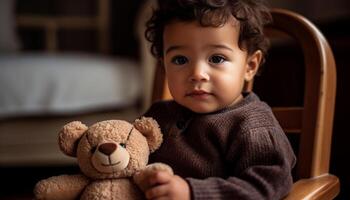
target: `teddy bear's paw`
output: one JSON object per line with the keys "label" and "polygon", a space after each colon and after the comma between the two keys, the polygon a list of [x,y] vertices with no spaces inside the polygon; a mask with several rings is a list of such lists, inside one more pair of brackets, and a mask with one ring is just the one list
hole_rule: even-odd
{"label": "teddy bear's paw", "polygon": [[65,175],[53,176],[49,178],[40,181],[35,185],[34,192],[35,198],[37,199],[72,200],[77,199],[79,195],[83,190],[88,183],[89,183],[89,179],[84,176],[79,174],[80,175]]}
{"label": "teddy bear's paw", "polygon": [[55,180],[57,178],[55,177],[51,177],[47,179],[45,179],[40,181],[35,185],[34,190],[35,199],[39,200],[50,199],[57,199],[55,198],[57,195],[57,191],[59,191],[59,184],[57,184]]}
{"label": "teddy bear's paw", "polygon": [[136,119],[134,123],[135,128],[141,132],[145,134],[150,133],[154,131],[154,129],[159,129],[159,125],[156,120],[152,119],[154,118],[146,117],[141,117],[140,119]]}
{"label": "teddy bear's paw", "polygon": [[145,171],[149,173],[151,173],[155,171],[164,171],[169,173],[173,175],[174,174],[172,169],[169,165],[162,163],[154,163],[152,164],[151,164],[147,166],[146,167]]}
{"label": "teddy bear's paw", "polygon": [[42,199],[46,199],[46,196],[48,188],[48,182],[45,180],[41,180],[43,181],[39,181],[35,186],[34,191],[35,199],[41,200]]}

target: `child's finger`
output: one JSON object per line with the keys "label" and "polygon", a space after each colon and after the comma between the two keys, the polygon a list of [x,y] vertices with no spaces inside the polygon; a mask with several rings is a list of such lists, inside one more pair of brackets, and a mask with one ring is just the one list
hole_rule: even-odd
{"label": "child's finger", "polygon": [[173,175],[169,174],[168,172],[160,171],[158,172],[157,172],[153,174],[149,177],[149,182],[151,186],[155,185],[164,184],[170,181]]}
{"label": "child's finger", "polygon": [[169,198],[165,196],[164,196],[157,198],[151,200],[169,200]]}
{"label": "child's finger", "polygon": [[168,188],[166,184],[161,185],[157,186],[156,186],[150,189],[145,192],[145,195],[147,199],[158,199],[164,197],[166,197],[168,193]]}

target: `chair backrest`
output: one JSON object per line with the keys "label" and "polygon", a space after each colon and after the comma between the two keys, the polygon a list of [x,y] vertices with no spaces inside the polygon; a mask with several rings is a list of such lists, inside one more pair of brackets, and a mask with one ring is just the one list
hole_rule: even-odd
{"label": "chair backrest", "polygon": [[[273,107],[273,112],[280,123],[286,134],[299,134],[299,139],[296,172],[295,176],[296,180],[303,178],[311,178],[328,173],[329,169],[334,110],[336,86],[336,68],[334,58],[332,52],[328,43],[322,34],[312,23],[302,16],[287,10],[279,9],[272,9],[273,24],[266,27],[266,33],[272,33],[276,30],[283,32],[293,37],[299,44],[303,52],[305,64],[305,72],[304,103],[303,107]],[[158,64],[155,72],[152,101],[163,99],[170,99],[171,96],[168,90],[163,68]],[[246,83],[245,90],[250,91],[253,87],[253,82]]]}

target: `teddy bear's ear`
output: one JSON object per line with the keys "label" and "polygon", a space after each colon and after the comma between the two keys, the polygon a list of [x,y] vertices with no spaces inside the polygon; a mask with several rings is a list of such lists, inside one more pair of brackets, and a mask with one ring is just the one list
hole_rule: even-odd
{"label": "teddy bear's ear", "polygon": [[61,150],[63,152],[67,155],[74,157],[76,156],[76,153],[78,142],[81,137],[88,128],[87,126],[79,121],[74,121],[67,124],[63,127],[59,133],[58,143]]}
{"label": "teddy bear's ear", "polygon": [[134,123],[134,127],[144,135],[147,139],[147,140],[149,146],[150,152],[152,152],[159,148],[163,140],[163,136],[159,127],[159,125],[155,119],[146,117],[141,117],[141,119],[136,119]]}

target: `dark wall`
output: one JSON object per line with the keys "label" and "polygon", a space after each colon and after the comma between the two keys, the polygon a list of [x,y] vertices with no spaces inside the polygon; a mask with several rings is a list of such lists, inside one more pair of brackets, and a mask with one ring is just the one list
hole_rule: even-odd
{"label": "dark wall", "polygon": [[[112,54],[115,55],[133,58],[139,58],[138,45],[134,28],[134,23],[137,12],[142,2],[139,0],[129,0],[127,1],[110,1],[110,29]],[[96,14],[96,0],[76,0],[72,1],[68,0],[17,0],[16,12],[20,14],[31,14],[47,16],[74,15],[72,16],[90,16]],[[74,51],[97,52],[97,45],[91,41],[96,41],[96,32],[92,30],[62,30],[58,32],[59,44],[59,49],[65,51]],[[44,42],[44,34],[43,30],[31,28],[21,28],[18,30],[23,50],[43,50],[45,45]]]}
{"label": "dark wall", "polygon": [[350,102],[350,84],[349,73],[350,75],[349,62],[350,34],[350,18],[341,20],[340,19],[333,23],[327,24],[320,24],[320,27],[328,39],[333,50],[337,66],[337,91],[333,135],[330,172],[340,177],[341,184],[341,192],[338,199],[350,199],[350,190],[349,192],[350,184],[350,163],[348,160],[350,153],[349,143],[350,139],[349,128],[349,122],[347,122],[350,111],[350,107],[348,103]]}
{"label": "dark wall", "polygon": [[138,44],[136,38],[135,26],[134,24],[136,17],[137,12],[141,5],[142,1],[138,0],[130,0],[126,1],[111,1],[112,9],[113,7],[111,27],[112,34],[113,52],[116,54],[131,57],[137,57],[139,53],[138,50]]}

